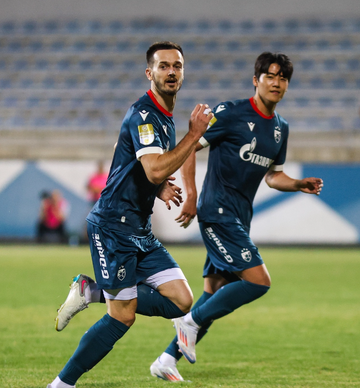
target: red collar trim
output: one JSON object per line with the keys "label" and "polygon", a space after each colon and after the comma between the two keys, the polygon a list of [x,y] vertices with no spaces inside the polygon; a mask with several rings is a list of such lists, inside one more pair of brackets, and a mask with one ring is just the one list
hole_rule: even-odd
{"label": "red collar trim", "polygon": [[162,113],[169,117],[172,117],[173,115],[165,109],[159,104],[151,90],[148,90],[147,93],[149,97],[150,97],[153,102]]}
{"label": "red collar trim", "polygon": [[268,116],[265,115],[259,110],[254,101],[254,98],[252,97],[249,99],[252,106],[255,111],[262,117],[266,119],[271,119],[275,116],[274,112],[272,115]]}

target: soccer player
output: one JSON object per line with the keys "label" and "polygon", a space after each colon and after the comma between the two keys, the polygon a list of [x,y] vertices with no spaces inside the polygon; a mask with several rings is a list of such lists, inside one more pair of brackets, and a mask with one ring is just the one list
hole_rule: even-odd
{"label": "soccer player", "polygon": [[[199,225],[207,253],[203,271],[204,283],[204,292],[188,314],[173,320],[177,335],[166,349],[150,367],[151,374],[165,380],[176,381],[183,381],[176,364],[183,355],[191,364],[196,362],[195,345],[206,333],[213,321],[229,314],[238,308],[257,299],[266,293],[270,287],[270,276],[257,248],[249,237],[250,225],[253,213],[253,200],[261,181],[264,177],[269,187],[282,191],[301,192],[319,195],[323,185],[322,179],[316,178],[292,179],[283,172],[289,131],[288,124],[275,110],[277,103],[285,96],[293,71],[293,64],[286,55],[264,52],[256,59],[253,80],[255,95],[249,99],[222,102],[213,109],[214,116],[210,123],[210,127],[197,144],[196,151],[210,145],[207,172],[199,199],[197,210]],[[194,179],[195,163],[195,151],[181,169],[184,186],[188,196],[178,220],[185,228],[196,214],[196,191]]]}
{"label": "soccer player", "polygon": [[[108,178],[106,186],[97,202],[87,217],[90,247],[97,284],[103,290],[107,306],[107,313],[85,333],[74,353],[65,366],[48,388],[68,388],[73,387],[82,374],[89,370],[102,360],[120,338],[124,335],[134,322],[138,294],[136,284],[141,281],[152,291],[141,296],[150,303],[143,303],[144,312],[151,316],[154,300],[161,302],[163,316],[173,315],[180,316],[189,311],[193,300],[191,290],[182,272],[175,261],[152,233],[150,219],[156,195],[166,201],[179,198],[167,178],[181,166],[195,148],[198,141],[205,131],[213,115],[207,105],[197,104],[191,115],[188,132],[175,147],[175,128],[172,114],[174,107],[177,93],[181,87],[184,76],[184,63],[183,52],[180,46],[171,42],[161,42],[151,45],[146,54],[147,66],[145,73],[151,84],[150,90],[130,107],[123,121]],[[88,278],[79,276],[77,284],[79,293],[83,293],[89,284]]]}

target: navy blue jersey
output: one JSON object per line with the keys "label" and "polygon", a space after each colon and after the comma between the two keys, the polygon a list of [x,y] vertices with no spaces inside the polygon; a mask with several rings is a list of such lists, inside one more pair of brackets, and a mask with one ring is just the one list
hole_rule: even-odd
{"label": "navy blue jersey", "polygon": [[146,235],[151,229],[150,217],[159,186],[151,183],[147,178],[144,170],[140,161],[141,156],[152,153],[161,154],[175,147],[175,126],[172,115],[160,106],[150,90],[129,108],[123,121],[105,189],[103,190],[100,198],[88,215],[87,220],[96,225],[110,229],[138,235]]}
{"label": "navy blue jersey", "polygon": [[206,222],[239,222],[249,229],[253,211],[253,201],[260,183],[269,168],[280,171],[285,161],[288,135],[288,124],[282,117],[275,112],[272,116],[268,117],[259,112],[252,98],[241,100],[223,102],[213,109],[214,116],[207,131],[200,140],[203,146],[210,145],[207,173],[204,182],[198,205],[198,220]]}

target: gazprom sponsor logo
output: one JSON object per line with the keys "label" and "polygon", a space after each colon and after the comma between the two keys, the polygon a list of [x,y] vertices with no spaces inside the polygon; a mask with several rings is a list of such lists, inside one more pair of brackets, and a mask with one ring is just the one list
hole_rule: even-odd
{"label": "gazprom sponsor logo", "polygon": [[99,234],[92,234],[92,236],[94,244],[98,251],[99,257],[99,265],[100,263],[102,277],[105,279],[107,279],[109,278],[109,274],[107,269],[107,265],[104,253],[104,250],[101,243]]}
{"label": "gazprom sponsor logo", "polygon": [[261,155],[259,155],[253,152],[255,150],[257,143],[256,137],[254,137],[251,142],[250,144],[246,144],[241,147],[239,154],[241,159],[247,162],[249,162],[264,167],[269,168],[274,161],[274,160],[271,159]]}
{"label": "gazprom sponsor logo", "polygon": [[216,235],[211,227],[209,227],[205,229],[207,235],[209,239],[214,241],[216,244],[218,249],[223,255],[226,261],[227,261],[230,263],[234,262],[233,261],[233,258],[228,253],[226,249],[223,245],[219,238]]}

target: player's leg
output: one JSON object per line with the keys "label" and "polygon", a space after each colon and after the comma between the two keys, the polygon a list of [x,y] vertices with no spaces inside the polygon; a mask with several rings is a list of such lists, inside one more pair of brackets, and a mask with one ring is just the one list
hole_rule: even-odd
{"label": "player's leg", "polygon": [[[184,381],[177,368],[177,364],[183,354],[179,351],[177,335],[175,336],[167,348],[153,363],[150,368],[151,374],[168,381]],[[214,268],[209,260],[207,260],[204,267],[204,289],[203,293],[191,309],[195,309],[204,303],[222,286],[229,282],[221,275],[217,273],[213,273]],[[200,341],[207,332],[212,323],[211,321],[210,323],[201,327],[197,334],[196,343]]]}
{"label": "player's leg", "polygon": [[179,347],[186,359],[192,363],[196,361],[194,334],[197,331],[203,326],[230,313],[236,309],[259,298],[269,290],[270,282],[266,268],[256,247],[252,242],[246,230],[240,224],[212,224],[200,223],[200,227],[210,260],[215,267],[238,274],[240,274],[247,269],[259,267],[251,271],[245,272],[245,277],[259,282],[260,283],[251,282],[247,280],[243,280],[230,283],[222,287],[210,298],[206,302],[183,317],[176,320],[176,329],[179,342]]}
{"label": "player's leg", "polygon": [[[90,239],[90,245],[95,275],[98,282],[105,291],[104,293],[107,300],[107,313],[85,333],[73,355],[49,387],[54,388],[73,387],[81,375],[92,368],[107,355],[117,341],[124,335],[135,320],[135,315],[137,300],[136,275],[133,269],[136,265],[136,246],[131,247],[128,239],[119,237],[113,233],[89,224],[88,230]],[[124,269],[127,276],[126,280],[119,276],[119,267]],[[121,252],[121,257],[116,256],[116,252]],[[119,284],[125,286],[119,288]]]}

